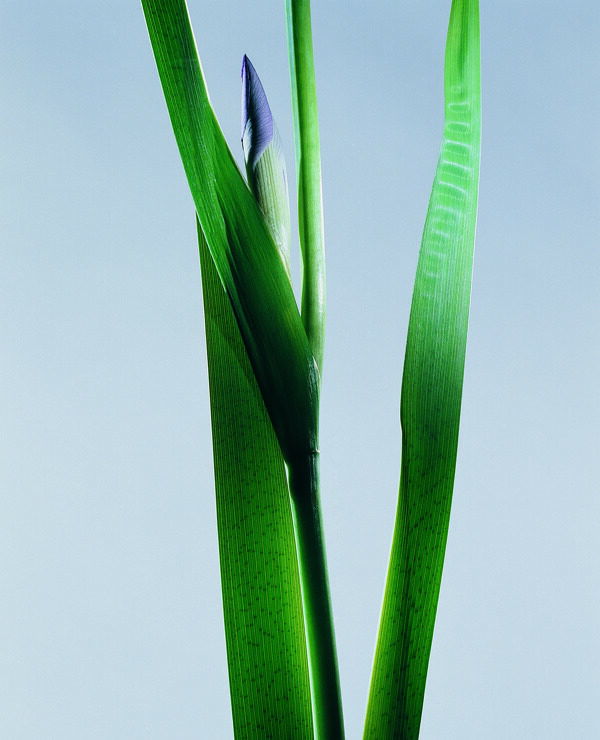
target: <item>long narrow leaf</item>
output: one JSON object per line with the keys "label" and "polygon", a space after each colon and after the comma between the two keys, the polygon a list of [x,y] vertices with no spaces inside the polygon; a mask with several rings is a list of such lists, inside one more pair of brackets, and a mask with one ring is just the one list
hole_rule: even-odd
{"label": "long narrow leaf", "polygon": [[410,740],[418,737],[426,678],[442,572],[448,528],[456,462],[477,207],[481,125],[480,92],[479,12],[477,0],[453,0],[448,31],[445,64],[445,125],[440,157],[432,190],[417,269],[407,340],[401,400],[402,462],[398,509],[367,712],[365,737],[380,740],[395,738]]}
{"label": "long narrow leaf", "polygon": [[304,625],[300,606],[298,568],[285,473],[272,428],[288,464],[315,454],[318,448],[318,373],[283,264],[258,206],[240,174],[220,130],[209,101],[184,0],[143,0],[144,12],[169,113],[196,208],[206,305],[207,336],[222,578],[234,725],[238,737],[311,737],[312,726]]}
{"label": "long narrow leaf", "polygon": [[200,226],[198,231],[203,291],[210,392],[221,577],[233,721],[236,738],[285,738],[312,739],[313,733],[308,663],[297,556],[284,462],[245,351],[233,314],[210,255]]}
{"label": "long narrow leaf", "polygon": [[194,40],[185,0],[141,0],[169,113],[199,220],[218,273],[232,307],[249,358],[286,462],[291,463],[317,451],[319,378],[317,367],[296,304],[290,283],[271,235],[253,196],[248,189],[228,148],[211,107]]}

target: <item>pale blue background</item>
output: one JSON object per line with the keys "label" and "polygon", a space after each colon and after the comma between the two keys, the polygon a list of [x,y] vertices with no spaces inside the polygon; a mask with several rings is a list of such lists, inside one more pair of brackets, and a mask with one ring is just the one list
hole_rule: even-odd
{"label": "pale blue background", "polygon": [[[165,109],[139,2],[2,1],[0,23],[0,737],[11,740],[231,738],[218,566],[202,307],[193,208]],[[499,0],[482,3],[484,135],[479,219],[459,458],[447,556],[423,715],[422,740],[600,738],[599,392],[599,14],[597,2]],[[418,0],[333,3],[314,1],[313,22],[322,136],[329,311],[322,412],[323,504],[348,738],[360,738],[396,501],[400,444],[398,410],[403,351],[414,267],[442,130],[442,61],[449,2]],[[191,2],[190,7],[212,100],[232,148],[239,155],[240,62],[247,51],[263,80],[286,145],[293,182],[293,152],[283,2]]]}

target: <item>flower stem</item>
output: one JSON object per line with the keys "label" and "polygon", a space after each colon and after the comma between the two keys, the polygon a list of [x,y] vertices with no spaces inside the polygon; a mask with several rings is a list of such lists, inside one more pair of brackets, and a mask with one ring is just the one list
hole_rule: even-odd
{"label": "flower stem", "polygon": [[295,145],[298,191],[298,217],[304,272],[302,286],[301,316],[321,377],[322,373],[325,320],[325,263],[320,149],[316,88],[312,42],[310,0],[286,0],[286,12],[288,36],[288,49],[294,118]]}
{"label": "flower stem", "polygon": [[325,547],[321,523],[319,487],[319,456],[316,452],[289,468],[289,478],[304,606],[315,729],[316,740],[340,740],[344,738],[343,719],[334,630],[327,572]]}

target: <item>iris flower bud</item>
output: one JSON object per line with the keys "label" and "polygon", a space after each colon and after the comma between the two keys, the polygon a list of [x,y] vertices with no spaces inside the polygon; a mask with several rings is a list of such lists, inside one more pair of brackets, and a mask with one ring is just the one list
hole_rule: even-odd
{"label": "iris flower bud", "polygon": [[291,238],[290,211],[286,167],[278,131],[271,112],[263,87],[255,70],[248,57],[244,55],[242,67],[242,146],[244,154],[248,184],[258,203],[275,242],[288,275],[291,280],[290,259],[290,244]]}

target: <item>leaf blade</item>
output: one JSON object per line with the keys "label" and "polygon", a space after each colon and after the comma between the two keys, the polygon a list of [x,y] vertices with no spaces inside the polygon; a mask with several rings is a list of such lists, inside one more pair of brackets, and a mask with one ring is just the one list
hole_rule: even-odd
{"label": "leaf blade", "polygon": [[444,135],[421,244],[410,317],[401,395],[402,459],[399,500],[365,726],[365,738],[418,738],[427,671],[443,565],[455,471],[466,344],[477,207],[481,127],[479,37],[479,12],[477,0],[453,0],[448,31],[445,62],[445,118]]}
{"label": "leaf blade", "polygon": [[319,374],[296,304],[290,283],[268,228],[254,198],[248,189],[227,146],[212,109],[197,52],[185,0],[141,0],[171,121],[198,216],[219,276],[229,299],[251,364],[285,458],[288,464],[318,450],[318,420]]}
{"label": "leaf blade", "polygon": [[197,212],[204,292],[211,402],[221,564],[232,705],[237,737],[313,736],[304,623],[301,607],[298,568],[288,491],[281,452],[290,464],[318,450],[318,373],[288,279],[270,233],[254,199],[239,172],[212,111],[194,41],[185,0],[141,0],[172,125]]}
{"label": "leaf blade", "polygon": [[298,563],[284,462],[251,368],[230,306],[217,274],[202,231],[198,226],[209,376],[221,578],[233,724],[236,738],[297,737],[306,740],[313,738],[313,729],[307,652]]}

